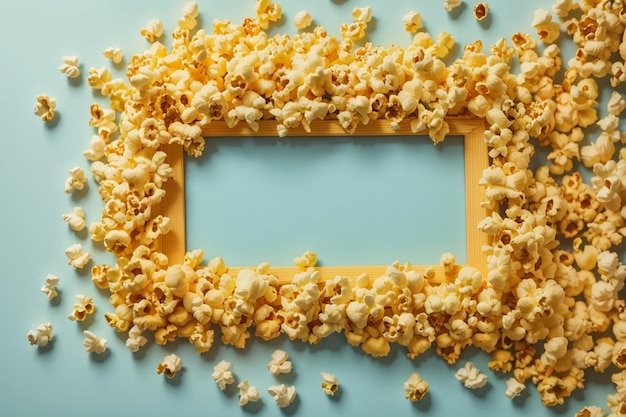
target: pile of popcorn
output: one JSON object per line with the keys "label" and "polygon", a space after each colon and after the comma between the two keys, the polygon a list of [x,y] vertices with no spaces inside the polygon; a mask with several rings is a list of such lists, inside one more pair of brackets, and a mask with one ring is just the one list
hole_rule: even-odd
{"label": "pile of popcorn", "polygon": [[[376,357],[387,355],[393,343],[403,346],[412,359],[432,348],[450,364],[456,363],[464,347],[475,346],[491,354],[490,369],[511,374],[510,396],[517,395],[528,380],[536,385],[545,406],[555,406],[584,386],[585,372],[612,372],[617,391],[607,399],[611,415],[620,415],[626,406],[626,303],[619,295],[626,278],[626,269],[616,251],[626,233],[626,134],[620,130],[620,115],[626,106],[622,92],[626,77],[626,4],[620,0],[557,0],[550,11],[538,9],[532,23],[537,34],[514,33],[511,44],[503,38],[484,51],[480,40],[464,46],[462,57],[447,65],[444,60],[456,42],[448,32],[432,37],[421,29],[420,13],[410,11],[404,19],[405,28],[416,35],[407,47],[355,46],[364,36],[373,11],[367,6],[353,10],[354,22],[343,24],[340,38],[329,35],[321,25],[292,36],[267,36],[266,28],[281,17],[281,6],[268,0],[256,0],[256,16],[238,24],[215,19],[211,33],[195,27],[198,7],[190,1],[172,34],[171,50],[158,41],[163,25],[154,20],[141,32],[152,44],[148,50],[129,58],[126,81],[113,78],[108,68],[90,68],[86,83],[110,99],[110,109],[93,104],[90,123],[97,131],[85,153],[104,205],[101,219],[88,225],[91,238],[116,256],[117,263],[93,266],[91,279],[100,288],[109,290],[114,311],[104,314],[111,327],[128,334],[127,347],[134,352],[147,342],[142,333],[151,331],[160,346],[184,337],[202,354],[212,348],[215,326],[221,328],[221,342],[243,348],[251,334],[268,341],[284,333],[291,339],[315,343],[334,333],[343,333],[347,342]],[[372,120],[386,120],[395,131],[403,124],[439,144],[449,132],[447,120],[452,117],[483,118],[491,163],[480,181],[488,199],[480,204],[492,212],[477,227],[491,237],[492,245],[484,248],[489,266],[486,277],[473,266],[456,267],[453,255],[441,257],[447,271],[444,282],[435,280],[433,270],[417,270],[408,263],[393,262],[383,276],[337,276],[322,282],[312,252],[290,283],[279,282],[266,262],[233,275],[219,256],[203,264],[202,250],[189,251],[180,265],[172,262],[160,249],[159,239],[171,229],[169,217],[154,212],[165,196],[163,184],[173,176],[162,145],[179,144],[189,155],[200,156],[213,123],[231,127],[243,122],[256,132],[260,123],[275,123],[279,137],[298,127],[315,132],[315,123],[337,123],[350,135]],[[603,118],[598,118],[599,79],[607,79],[614,88]],[[578,46],[574,57],[565,62],[555,41],[566,34]],[[55,100],[41,96],[35,111],[46,121],[54,116]],[[549,149],[546,166],[530,170],[536,144]],[[483,385],[483,378],[470,366],[458,375],[466,384]],[[72,169],[66,190],[81,189],[85,174]],[[79,209],[67,216],[69,226],[85,227]],[[588,185],[575,168],[579,162],[594,172]],[[592,142],[582,129],[595,125],[601,134]],[[68,256],[80,268],[82,251],[75,247]],[[298,14],[298,24],[304,28],[312,23],[309,13]],[[407,382],[407,387],[425,387],[418,375]],[[519,75],[510,72],[514,56],[520,67]],[[65,72],[71,74],[72,59],[65,59]],[[461,2],[447,1],[445,8],[451,10]],[[488,5],[482,4],[481,17],[488,13]],[[580,415],[598,411],[588,406]],[[413,388],[409,396],[422,398]]]}

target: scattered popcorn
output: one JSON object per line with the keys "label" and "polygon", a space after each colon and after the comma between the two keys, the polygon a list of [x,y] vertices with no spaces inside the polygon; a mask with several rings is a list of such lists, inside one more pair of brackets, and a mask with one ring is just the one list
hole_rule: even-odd
{"label": "scattered popcorn", "polygon": [[450,12],[455,8],[461,5],[462,4],[462,0],[446,0],[443,5],[444,9],[448,12]]}
{"label": "scattered popcorn", "polygon": [[284,350],[277,349],[272,353],[270,362],[266,365],[268,369],[271,374],[276,375],[287,373],[290,373],[292,369],[292,362],[288,360],[288,355]]}
{"label": "scattered popcorn", "polygon": [[287,387],[283,384],[274,386],[270,386],[268,389],[269,394],[272,395],[277,404],[280,408],[284,408],[290,405],[294,400],[296,396],[296,390],[294,386]]}
{"label": "scattered popcorn", "polygon": [[52,339],[53,326],[49,323],[43,323],[35,329],[29,331],[27,335],[30,345],[36,345],[39,347],[45,347]]}
{"label": "scattered popcorn", "polygon": [[122,62],[123,56],[123,51],[118,47],[108,47],[102,53],[105,58],[110,59],[111,59],[113,63],[118,64]]}
{"label": "scattered popcorn", "polygon": [[416,32],[422,28],[422,17],[418,12],[414,11],[409,11],[403,18],[404,27],[406,32],[412,33]]}
{"label": "scattered popcorn", "polygon": [[366,24],[370,22],[372,18],[372,11],[371,7],[367,6],[363,7],[358,7],[353,9],[352,13],[352,17],[357,21],[362,22]]}
{"label": "scattered popcorn", "polygon": [[148,340],[143,336],[140,328],[135,324],[128,332],[128,337],[125,343],[126,347],[132,352],[137,352],[140,348],[146,344]]}
{"label": "scattered popcorn", "polygon": [[553,22],[552,17],[550,13],[544,9],[540,8],[535,11],[533,20],[532,25],[537,31],[540,40],[548,44],[553,43],[559,37],[560,33],[560,26],[558,22]]}
{"label": "scattered popcorn", "polygon": [[70,193],[74,190],[82,190],[87,182],[84,171],[80,167],[75,167],[67,171],[71,175],[66,180],[64,190],[66,193]]}
{"label": "scattered popcorn", "polygon": [[406,392],[406,398],[414,402],[419,401],[428,393],[429,389],[429,384],[421,378],[419,374],[415,373],[412,373],[404,384],[404,389]]}
{"label": "scattered popcorn", "polygon": [[163,33],[163,23],[158,19],[150,19],[147,23],[145,28],[140,31],[141,35],[146,38],[149,42],[153,43],[157,39],[161,37]]}
{"label": "scattered popcorn", "polygon": [[65,214],[62,215],[62,219],[66,222],[73,231],[80,231],[84,229],[86,225],[85,218],[85,214],[82,207],[74,207],[71,213]]}
{"label": "scattered popcorn", "polygon": [[473,10],[476,20],[480,21],[486,18],[488,14],[489,10],[489,6],[488,4],[483,2],[480,2],[475,5]]}
{"label": "scattered popcorn", "polygon": [[317,261],[317,254],[313,252],[309,251],[306,251],[303,255],[294,259],[294,262],[296,266],[302,269],[306,269],[315,266],[315,265]]}
{"label": "scattered popcorn", "polygon": [[212,373],[212,377],[216,382],[220,390],[225,390],[226,386],[231,384],[235,382],[234,376],[230,370],[233,365],[229,362],[222,359],[214,368],[214,372]]}
{"label": "scattered popcorn", "polygon": [[111,73],[109,69],[105,67],[96,68],[92,67],[88,70],[88,75],[86,81],[89,86],[94,89],[102,90],[111,80]]}
{"label": "scattered popcorn", "polygon": [[339,387],[337,378],[334,374],[323,372],[321,372],[322,382],[322,388],[325,394],[328,395],[333,396]]}
{"label": "scattered popcorn", "polygon": [[45,293],[48,300],[54,299],[58,294],[58,293],[55,287],[59,282],[59,278],[49,273],[46,278],[45,284],[41,288],[41,292]]}
{"label": "scattered popcorn", "polygon": [[58,68],[60,72],[64,74],[69,78],[77,78],[80,74],[79,61],[77,56],[63,56],[62,58],[63,64]]}
{"label": "scattered popcorn", "polygon": [[311,25],[313,21],[313,20],[309,12],[305,11],[298,11],[294,17],[294,26],[298,29],[305,29]]}
{"label": "scattered popcorn", "polygon": [[575,415],[575,417],[605,417],[605,411],[601,407],[595,406],[585,406],[584,408],[578,411]]}
{"label": "scattered popcorn", "polygon": [[254,402],[258,401],[260,397],[260,393],[257,387],[250,386],[248,381],[244,379],[244,380],[240,382],[237,386],[239,389],[239,406],[245,406],[249,402]]}
{"label": "scattered popcorn", "polygon": [[163,361],[158,364],[157,371],[156,369],[157,374],[164,374],[168,379],[172,379],[182,368],[182,360],[174,353],[164,356]]}
{"label": "scattered popcorn", "polygon": [[66,256],[69,259],[68,264],[70,265],[75,269],[80,269],[86,266],[90,259],[90,252],[84,251],[82,245],[78,243],[68,247],[65,251]]}
{"label": "scattered popcorn", "polygon": [[89,353],[93,352],[99,354],[101,354],[105,352],[107,348],[107,340],[99,338],[92,332],[86,330],[83,332],[85,337],[84,343],[85,351]]}
{"label": "scattered popcorn", "polygon": [[188,1],[183,7],[183,16],[178,21],[178,26],[183,29],[191,30],[195,28],[197,24],[197,17],[199,13],[198,6],[196,2],[192,1]]}
{"label": "scattered popcorn", "polygon": [[75,321],[84,321],[88,315],[95,313],[95,308],[92,297],[80,294],[76,296],[77,301],[74,305],[74,309],[72,313],[68,315],[68,319]]}
{"label": "scattered popcorn", "polygon": [[455,376],[459,381],[463,382],[466,388],[475,389],[480,388],[486,385],[487,381],[487,375],[481,374],[479,369],[474,366],[473,363],[468,361],[463,368],[459,369],[455,374]]}
{"label": "scattered popcorn", "polygon": [[45,123],[53,119],[55,114],[56,103],[55,99],[45,94],[41,94],[37,96],[37,101],[34,106],[34,114],[40,117]]}
{"label": "scattered popcorn", "polygon": [[507,397],[511,399],[520,395],[522,391],[526,390],[526,386],[522,383],[521,383],[515,378],[510,378],[506,380],[507,388],[505,394]]}

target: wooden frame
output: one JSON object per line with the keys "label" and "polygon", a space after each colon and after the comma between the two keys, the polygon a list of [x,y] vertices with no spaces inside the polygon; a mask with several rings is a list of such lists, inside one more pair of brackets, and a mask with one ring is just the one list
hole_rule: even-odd
{"label": "wooden frame", "polygon": [[[484,169],[489,166],[488,150],[484,140],[484,123],[482,119],[470,118],[448,118],[450,129],[449,136],[464,136],[465,185],[466,191],[466,231],[467,265],[477,268],[486,278],[487,270],[486,256],[483,252],[483,246],[490,245],[489,237],[477,229],[477,223],[490,214],[486,209],[481,208],[480,202],[486,201],[485,191],[478,184]],[[162,238],[161,249],[169,258],[171,262],[182,263],[186,252],[185,237],[185,221],[184,166],[183,147],[179,145],[167,145],[164,149],[168,156],[168,162],[173,168],[174,178],[165,184],[166,196],[159,209],[160,213],[170,217],[172,224],[171,231]],[[204,137],[250,136],[277,136],[275,121],[261,121],[257,132],[242,123],[230,128],[223,122],[212,122],[204,132]],[[321,281],[332,278],[337,275],[344,275],[354,278],[360,274],[367,273],[374,277],[384,275],[387,266],[324,266],[315,268],[321,272]],[[427,135],[427,132],[412,133],[408,124],[401,125],[399,130],[394,131],[386,120],[375,120],[358,128],[358,136]],[[313,133],[308,133],[302,127],[289,130],[289,136],[347,136],[345,132],[336,121],[329,120],[318,122],[312,126]],[[268,272],[278,277],[281,283],[289,282],[301,270],[294,266],[272,266]],[[414,269],[420,271],[430,267],[434,270],[435,275],[431,283],[443,282],[447,280],[443,267],[439,265],[414,265]],[[248,266],[229,267],[229,273],[236,275],[239,270]]]}

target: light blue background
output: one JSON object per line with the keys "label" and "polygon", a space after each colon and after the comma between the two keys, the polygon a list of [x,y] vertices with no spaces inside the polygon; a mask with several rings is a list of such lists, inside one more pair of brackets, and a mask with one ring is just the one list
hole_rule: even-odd
{"label": "light blue background", "polygon": [[[295,416],[386,415],[540,416],[571,415],[586,403],[604,406],[606,394],[613,390],[607,376],[589,383],[587,391],[579,392],[562,407],[545,409],[532,385],[522,397],[510,402],[504,395],[504,375],[493,375],[487,368],[488,355],[467,351],[456,367],[449,367],[431,351],[412,363],[398,347],[386,358],[376,360],[347,345],[339,334],[313,347],[280,339],[266,344],[252,338],[244,351],[223,346],[218,342],[206,355],[199,355],[186,343],[164,349],[151,344],[135,355],[126,350],[123,339],[104,323],[103,313],[110,310],[106,293],[94,288],[87,271],[75,273],[66,263],[63,249],[79,241],[91,252],[96,263],[111,262],[112,257],[90,241],[85,233],[73,234],[60,217],[75,205],[84,206],[88,221],[98,220],[101,204],[92,181],[88,191],[68,196],[62,192],[68,169],[76,165],[89,169],[82,155],[93,133],[88,124],[90,103],[105,102],[84,85],[84,77],[72,82],[57,71],[63,55],[78,54],[84,75],[90,66],[112,65],[100,53],[109,46],[123,47],[126,59],[149,46],[138,33],[149,19],[160,18],[165,22],[167,40],[185,0],[162,2],[117,0],[104,2],[72,0],[42,1],[6,1],[0,3],[0,33],[3,56],[0,71],[0,127],[0,188],[3,194],[0,221],[1,301],[2,327],[0,387],[1,414],[8,416],[214,415],[275,415],[282,413]],[[411,8],[423,13],[426,28],[435,36],[438,31],[448,30],[462,43],[482,38],[486,47],[502,36],[509,39],[513,31],[529,31],[534,8],[550,6],[551,1],[490,1],[492,18],[478,24],[471,15],[472,1],[453,15],[448,15],[437,0],[305,1],[284,0],[285,21],[306,6],[317,21],[337,36],[339,23],[351,20],[350,13],[353,7],[371,5],[375,17],[369,39],[375,43],[408,45],[412,37],[402,31],[401,18]],[[236,389],[221,393],[210,376],[213,366],[222,359],[232,360],[237,380],[246,379],[261,389],[262,403],[242,410],[238,405]],[[230,18],[237,22],[255,12],[253,0],[201,1],[202,20],[208,31],[213,18]],[[467,391],[452,375],[469,358],[489,375],[489,386],[479,391]],[[430,395],[415,405],[405,400],[401,384],[416,370],[432,385]],[[94,295],[98,312],[81,325],[67,320],[76,293]],[[278,346],[288,351],[295,365],[293,374],[276,379],[264,369],[271,353]],[[267,386],[282,382],[297,386],[298,402],[280,413],[267,391]],[[185,370],[173,384],[154,372],[158,362],[170,350],[182,357]],[[46,125],[31,113],[36,96],[44,92],[58,99],[57,119]],[[46,320],[55,326],[54,343],[41,351],[28,345],[26,333]],[[109,352],[103,357],[84,353],[82,330],[87,328],[109,340]],[[342,390],[335,398],[327,398],[320,389],[320,370],[337,374]],[[39,290],[48,273],[59,275],[61,296],[50,303]],[[205,164],[216,163],[223,151],[217,151]],[[348,259],[353,251],[331,251]],[[277,29],[293,33],[290,22]],[[123,77],[123,65],[116,67],[116,76]],[[307,248],[297,246],[289,259]],[[435,233],[431,239],[451,239]],[[407,244],[416,240],[407,235]],[[271,153],[281,148],[271,146]]]}

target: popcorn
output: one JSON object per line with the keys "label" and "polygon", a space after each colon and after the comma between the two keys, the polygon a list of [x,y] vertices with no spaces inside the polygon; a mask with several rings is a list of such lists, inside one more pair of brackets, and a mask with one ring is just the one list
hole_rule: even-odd
{"label": "popcorn", "polygon": [[140,348],[146,344],[148,340],[142,334],[142,330],[135,324],[128,332],[128,337],[125,343],[126,347],[132,352],[137,352]]}
{"label": "popcorn", "polygon": [[27,336],[30,344],[32,345],[36,345],[41,348],[46,346],[52,339],[53,326],[48,322],[42,324],[35,329],[28,332]]}
{"label": "popcorn", "polygon": [[463,3],[462,0],[446,0],[443,5],[444,9],[448,12],[450,12],[455,8],[459,6]]}
{"label": "popcorn", "polygon": [[212,373],[212,377],[216,382],[220,390],[225,390],[226,386],[231,384],[235,382],[234,376],[230,370],[232,365],[229,361],[221,360],[214,368],[214,372]]}
{"label": "popcorn", "polygon": [[84,343],[85,351],[89,353],[89,352],[93,352],[97,354],[101,354],[105,352],[107,348],[107,340],[99,338],[92,332],[86,330],[83,332],[85,337]]}
{"label": "popcorn", "polygon": [[284,350],[277,349],[272,353],[270,362],[266,365],[268,369],[271,374],[276,375],[290,373],[292,369],[292,362],[288,360],[288,355]]}
{"label": "popcorn", "polygon": [[540,40],[544,42],[549,44],[554,42],[559,37],[560,33],[560,26],[558,22],[553,22],[552,17],[549,12],[544,9],[540,8],[535,11],[533,20],[532,25],[537,31]]}
{"label": "popcorn", "polygon": [[422,18],[419,13],[414,11],[409,11],[403,18],[403,20],[405,31],[411,33],[417,32],[418,30],[422,28]]}
{"label": "popcorn", "polygon": [[178,372],[182,369],[182,360],[174,353],[164,356],[163,361],[159,363],[156,370],[157,374],[163,374],[169,379],[174,378]]}
{"label": "popcorn", "polygon": [[62,219],[66,222],[73,231],[80,231],[84,229],[86,225],[85,218],[85,214],[82,207],[74,207],[71,213],[65,214],[62,215]]}
{"label": "popcorn", "polygon": [[308,27],[312,24],[313,20],[309,12],[305,11],[298,11],[294,17],[294,26],[298,29],[303,30],[301,29],[305,29]]}
{"label": "popcorn", "polygon": [[337,378],[334,374],[323,372],[321,372],[321,376],[323,381],[321,386],[325,394],[328,395],[333,396],[339,387],[338,383]]}
{"label": "popcorn", "polygon": [[260,397],[260,393],[257,387],[250,386],[247,380],[243,379],[237,386],[239,389],[239,405],[242,406],[246,405],[249,402],[254,402],[258,401]]}
{"label": "popcorn", "polygon": [[459,369],[455,374],[455,376],[459,381],[463,382],[465,387],[473,389],[481,388],[486,385],[487,381],[487,375],[481,374],[479,369],[474,366],[473,363],[468,361],[463,368]]}
{"label": "popcorn", "polygon": [[354,8],[351,14],[355,21],[362,22],[366,24],[370,22],[372,18],[372,11],[371,7],[367,6],[363,6],[365,7],[360,7]]}
{"label": "popcorn", "polygon": [[163,23],[158,19],[150,19],[147,23],[145,28],[140,31],[141,35],[146,38],[149,42],[153,43],[157,39],[161,37],[163,33]]}
{"label": "popcorn", "polygon": [[69,259],[68,264],[72,266],[75,269],[81,269],[86,266],[90,259],[90,252],[84,251],[82,246],[79,242],[65,249],[65,253],[68,259]]}
{"label": "popcorn", "polygon": [[44,122],[48,122],[54,118],[56,105],[56,100],[53,98],[45,94],[39,94],[36,99],[37,101],[34,106],[34,114],[40,117]]}
{"label": "popcorn", "polygon": [[46,278],[45,284],[41,288],[41,292],[45,293],[48,300],[54,299],[58,294],[58,293],[55,287],[59,282],[59,278],[49,273]]}
{"label": "popcorn", "polygon": [[118,64],[122,63],[123,55],[123,51],[118,47],[107,47],[102,53],[105,58],[110,59],[113,63]]}
{"label": "popcorn", "polygon": [[178,26],[183,29],[190,30],[194,29],[197,24],[197,17],[199,13],[197,3],[193,1],[188,1],[183,7],[183,16],[178,21]]}
{"label": "popcorn", "polygon": [[475,5],[473,10],[476,20],[480,21],[486,18],[488,14],[489,10],[489,6],[488,4],[483,2],[480,2]]}
{"label": "popcorn", "polygon": [[521,383],[515,378],[510,378],[506,380],[506,382],[507,388],[505,394],[507,397],[511,399],[520,395],[526,388],[525,384]]}
{"label": "popcorn", "polygon": [[68,194],[72,192],[72,190],[78,190],[78,191],[82,190],[87,182],[87,178],[85,176],[84,170],[78,167],[75,167],[67,171],[71,175],[66,180],[64,190]]}
{"label": "popcorn", "polygon": [[429,384],[421,378],[419,374],[415,373],[412,373],[404,384],[404,389],[406,392],[406,398],[414,402],[419,401],[428,393],[429,389]]}
{"label": "popcorn", "polygon": [[284,408],[290,405],[294,400],[296,396],[296,390],[294,386],[287,387],[283,384],[272,386],[271,385],[268,389],[269,394],[272,395],[277,404],[280,408]]}
{"label": "popcorn", "polygon": [[315,266],[315,265],[317,261],[317,254],[313,252],[309,251],[306,251],[303,255],[294,259],[294,262],[296,266],[302,269],[306,269]]}
{"label": "popcorn", "polygon": [[111,80],[111,74],[110,70],[105,67],[96,68],[90,67],[88,72],[88,76],[86,81],[89,86],[94,89],[102,90]]}
{"label": "popcorn", "polygon": [[60,72],[64,74],[69,78],[75,78],[80,75],[79,62],[77,56],[63,56],[62,58],[63,64],[58,68]]}
{"label": "popcorn", "polygon": [[72,313],[68,315],[68,319],[75,321],[84,321],[87,317],[95,312],[95,308],[92,297],[80,294],[76,295],[77,302],[74,305],[74,309]]}

